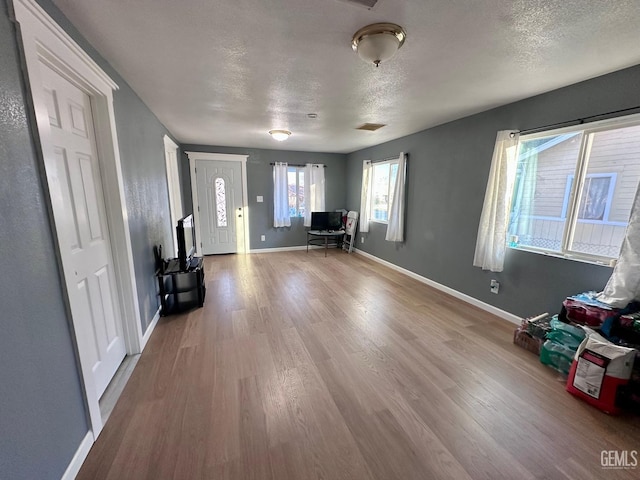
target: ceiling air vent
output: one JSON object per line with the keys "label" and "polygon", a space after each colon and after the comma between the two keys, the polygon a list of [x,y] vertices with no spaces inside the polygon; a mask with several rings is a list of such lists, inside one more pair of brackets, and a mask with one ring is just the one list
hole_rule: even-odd
{"label": "ceiling air vent", "polygon": [[355,128],[358,130],[371,131],[375,131],[387,125],[383,124],[367,123],[365,123],[360,126]]}
{"label": "ceiling air vent", "polygon": [[342,2],[353,4],[362,7],[364,7],[370,10],[371,9],[377,4],[379,0],[341,0]]}

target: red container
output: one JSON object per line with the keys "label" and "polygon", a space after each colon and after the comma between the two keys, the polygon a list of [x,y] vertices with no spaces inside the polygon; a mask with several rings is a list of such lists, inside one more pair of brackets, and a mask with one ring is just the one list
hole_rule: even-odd
{"label": "red container", "polygon": [[563,309],[564,307],[566,317],[570,322],[595,328],[600,328],[607,318],[618,316],[618,309],[607,309],[596,306],[586,304],[578,300],[568,298],[563,301]]}
{"label": "red container", "polygon": [[635,350],[613,344],[599,335],[594,333],[587,337],[579,347],[570,369],[566,387],[567,391],[608,414],[620,414],[620,405],[616,401],[621,387],[629,384],[635,356]]}

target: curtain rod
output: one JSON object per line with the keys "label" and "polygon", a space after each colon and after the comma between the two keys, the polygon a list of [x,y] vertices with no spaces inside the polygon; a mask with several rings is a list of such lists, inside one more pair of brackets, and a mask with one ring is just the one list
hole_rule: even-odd
{"label": "curtain rod", "polygon": [[[288,163],[287,166],[298,167],[306,167],[306,165],[304,164],[292,164]],[[322,164],[312,164],[312,166],[316,166],[317,167],[321,166],[326,169],[326,165]],[[270,165],[273,166],[276,164],[272,162]]]}
{"label": "curtain rod", "polygon": [[533,128],[521,130],[516,130],[511,133],[512,136],[517,133],[521,134],[534,133],[550,129],[554,127],[560,128],[566,126],[579,125],[585,123],[585,121],[592,120],[602,117],[613,116],[620,114],[631,114],[632,111],[640,110],[640,106],[637,106],[628,108],[589,116],[569,121],[560,122],[556,123]]}
{"label": "curtain rod", "polygon": [[[396,160],[399,158],[399,154],[394,156],[389,157],[379,160],[367,160],[368,162],[373,163],[379,163],[388,161],[392,160]],[[407,155],[406,153],[405,155]]]}

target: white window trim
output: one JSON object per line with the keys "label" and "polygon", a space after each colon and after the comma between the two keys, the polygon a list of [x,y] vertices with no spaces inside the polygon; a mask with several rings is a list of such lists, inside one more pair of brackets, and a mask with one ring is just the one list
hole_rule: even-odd
{"label": "white window trim", "polygon": [[[612,265],[616,259],[611,257],[573,251],[569,247],[575,226],[578,222],[583,223],[595,223],[602,224],[603,222],[576,219],[578,203],[582,192],[582,182],[579,189],[570,189],[569,198],[565,198],[563,206],[562,219],[566,221],[561,242],[561,251],[550,250],[531,246],[513,246],[507,242],[508,248],[556,257],[600,265]],[[569,177],[582,178],[588,162],[585,162],[585,156],[590,147],[587,142],[591,134],[603,131],[640,125],[640,113],[594,122],[538,132],[520,136],[519,143],[528,140],[555,135],[562,135],[577,132],[583,132],[582,143],[578,154],[575,173]],[[622,226],[627,224],[623,222],[606,222],[606,224]],[[559,217],[535,217],[541,219],[559,220]],[[615,175],[614,182],[617,178],[617,174],[606,173],[601,176]],[[589,174],[584,177],[597,176],[601,174]],[[614,188],[610,188],[609,195],[613,195]],[[606,208],[610,208],[610,197]]]}
{"label": "white window trim", "polygon": [[[398,165],[398,160],[396,159],[394,160],[389,160],[371,163],[371,190],[369,214],[369,222],[377,223],[379,224],[388,225],[388,220],[382,220],[374,218],[373,214],[374,212],[374,201],[375,197],[374,193],[375,177],[375,167],[380,165],[389,164],[390,166],[389,173],[391,172],[391,165]],[[389,175],[389,182],[387,186],[387,197],[390,198],[390,192],[392,187],[390,179],[392,177]],[[388,203],[387,208],[387,219],[388,217],[388,210],[390,205]]]}

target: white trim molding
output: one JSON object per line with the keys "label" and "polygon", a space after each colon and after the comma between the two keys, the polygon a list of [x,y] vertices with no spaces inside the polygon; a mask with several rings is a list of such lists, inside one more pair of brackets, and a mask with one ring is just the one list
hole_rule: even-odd
{"label": "white trim molding", "polygon": [[[192,193],[193,211],[196,233],[196,238],[202,238],[200,232],[200,221],[198,209],[199,204],[197,191],[196,178],[196,169],[195,165],[197,160],[228,161],[237,162],[241,162],[241,170],[243,222],[243,245],[241,250],[239,249],[238,253],[245,253],[250,251],[249,220],[248,195],[247,188],[247,170],[246,166],[248,155],[185,151],[189,159],[190,173],[190,181]],[[195,253],[200,253],[200,249],[197,245]]]}
{"label": "white trim molding", "polygon": [[[35,0],[14,0],[14,7],[18,21],[22,24],[25,12],[29,14],[38,22],[78,60],[85,66],[90,69],[92,73],[108,86],[112,90],[119,90],[118,86],[101,68],[61,27],[45,12]],[[22,7],[25,11],[19,14],[18,11]]]}
{"label": "white trim molding", "polygon": [[82,465],[89,453],[94,441],[94,438],[92,432],[88,432],[81,442],[76,452],[70,462],[61,479],[62,480],[74,480],[79,472]]}
{"label": "white trim molding", "polygon": [[[307,249],[306,244],[301,246],[277,247],[257,249],[251,249],[248,253],[273,253],[289,251],[298,251]],[[324,245],[309,245],[308,249],[325,249]]]}
{"label": "white trim molding", "polygon": [[154,315],[145,332],[142,339],[141,346],[141,350],[143,350],[147,343],[159,320],[161,315],[160,314],[161,310],[162,309],[158,308]]}
{"label": "white trim molding", "polygon": [[171,257],[177,257],[177,252],[178,248],[177,243],[176,228],[178,220],[183,217],[183,204],[180,177],[179,166],[180,160],[179,147],[168,135],[164,135],[163,139],[164,145],[166,173],[167,173],[167,182],[169,206],[171,222],[171,235],[173,243],[173,250]]}
{"label": "white trim molding", "polygon": [[427,285],[479,308],[517,325],[521,325],[522,318],[479,300],[475,298],[422,276],[411,271],[368,253],[361,250],[355,249],[354,252],[406,275]]}

